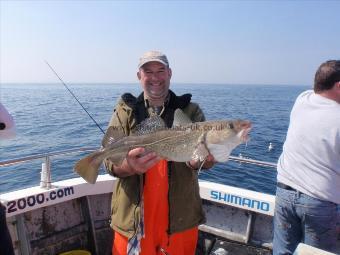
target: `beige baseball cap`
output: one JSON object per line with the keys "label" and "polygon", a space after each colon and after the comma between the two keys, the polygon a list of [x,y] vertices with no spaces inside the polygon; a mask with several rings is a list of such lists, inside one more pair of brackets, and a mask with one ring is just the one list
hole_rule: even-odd
{"label": "beige baseball cap", "polygon": [[149,62],[153,62],[153,61],[161,63],[166,66],[169,67],[169,63],[167,58],[166,55],[159,51],[149,51],[147,52],[146,52],[140,57],[139,61],[138,68],[140,68],[145,64]]}

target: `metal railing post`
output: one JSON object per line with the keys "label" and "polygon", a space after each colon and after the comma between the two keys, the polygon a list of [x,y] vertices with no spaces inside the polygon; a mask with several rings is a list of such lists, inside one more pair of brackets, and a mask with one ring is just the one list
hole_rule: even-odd
{"label": "metal railing post", "polygon": [[51,175],[50,160],[49,155],[46,155],[45,160],[46,161],[42,163],[41,179],[40,183],[40,187],[42,188],[49,189],[51,188]]}

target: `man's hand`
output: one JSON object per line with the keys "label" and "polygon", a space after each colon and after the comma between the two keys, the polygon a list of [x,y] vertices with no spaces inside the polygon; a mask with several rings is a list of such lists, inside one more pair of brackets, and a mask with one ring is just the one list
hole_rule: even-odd
{"label": "man's hand", "polygon": [[[203,169],[209,169],[214,166],[214,165],[216,162],[213,156],[214,155],[209,154],[205,160],[203,165],[202,168]],[[187,165],[191,168],[197,170],[201,167],[202,162],[201,162],[198,160],[192,160],[188,162],[187,161]]]}
{"label": "man's hand", "polygon": [[129,151],[121,166],[115,166],[114,168],[114,172],[117,176],[122,177],[131,176],[129,175],[139,174],[139,175],[144,173],[150,168],[156,164],[161,158],[156,155],[156,153],[152,152],[146,152],[144,148],[136,148]]}
{"label": "man's hand", "polygon": [[144,148],[136,148],[128,152],[126,159],[127,163],[135,174],[141,174],[145,173],[148,169],[155,165],[161,158],[157,156],[155,152],[146,152]]}

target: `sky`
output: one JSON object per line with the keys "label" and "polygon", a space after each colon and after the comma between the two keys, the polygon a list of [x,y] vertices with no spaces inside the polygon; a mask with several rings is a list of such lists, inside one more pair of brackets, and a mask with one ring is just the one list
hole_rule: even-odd
{"label": "sky", "polygon": [[262,84],[312,85],[315,71],[322,62],[331,59],[340,59],[340,22],[339,17],[340,1],[169,1],[64,1],[60,0],[32,1],[8,1],[0,0],[0,83],[34,83],[59,82],[45,62],[46,60],[67,83],[131,83],[138,82],[136,75],[139,57],[147,50],[159,50],[167,54],[173,73],[172,82],[182,83]]}

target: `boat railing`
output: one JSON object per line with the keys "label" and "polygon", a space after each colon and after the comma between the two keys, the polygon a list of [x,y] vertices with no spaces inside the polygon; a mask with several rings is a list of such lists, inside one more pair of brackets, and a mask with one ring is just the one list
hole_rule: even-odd
{"label": "boat railing", "polygon": [[262,161],[246,158],[243,157],[229,156],[229,160],[234,161],[241,163],[252,164],[254,165],[267,167],[274,168],[276,169],[277,165],[278,164],[270,162],[264,161]]}
{"label": "boat railing", "polygon": [[[51,187],[51,158],[54,157],[63,155],[76,154],[83,152],[93,152],[99,148],[93,147],[79,147],[77,148],[69,149],[57,151],[35,154],[23,157],[0,161],[0,167],[4,167],[32,161],[40,159],[44,159],[44,162],[42,164],[40,187],[48,189],[52,188]],[[247,158],[240,156],[239,157],[235,156],[230,156],[228,160],[234,161],[240,163],[252,164],[254,165],[268,167],[273,168],[277,168],[275,163],[257,160]]]}
{"label": "boat railing", "polygon": [[83,152],[92,152],[99,148],[91,147],[82,147],[80,148],[76,148],[58,151],[49,152],[45,153],[34,154],[27,156],[8,160],[0,161],[0,167],[15,165],[40,159],[44,159],[44,162],[42,164],[40,187],[43,188],[50,189],[52,181],[51,180],[51,157],[61,156],[62,155],[77,154]]}

